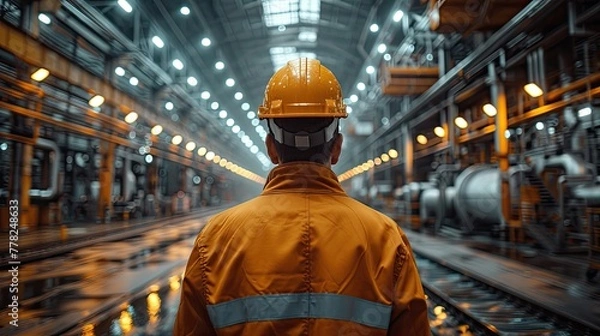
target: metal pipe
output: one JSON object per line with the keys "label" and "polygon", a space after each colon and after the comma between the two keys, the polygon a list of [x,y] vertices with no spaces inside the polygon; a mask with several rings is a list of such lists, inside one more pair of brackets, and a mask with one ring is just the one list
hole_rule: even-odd
{"label": "metal pipe", "polygon": [[572,194],[577,198],[586,200],[587,206],[600,206],[600,184],[596,184],[592,185],[586,185],[578,186],[572,189]]}
{"label": "metal pipe", "polygon": [[559,209],[560,221],[558,224],[556,241],[560,249],[565,246],[565,227],[564,223],[565,219],[565,185],[572,184],[581,184],[592,181],[592,176],[588,175],[563,175],[558,178],[557,184],[558,186],[558,193]]}
{"label": "metal pipe", "polygon": [[56,143],[53,141],[41,138],[37,138],[35,146],[43,149],[47,149],[55,153],[54,160],[51,161],[52,165],[50,169],[50,179],[49,177],[50,184],[47,189],[30,189],[29,192],[30,197],[34,198],[33,197],[47,200],[52,199],[57,195],[58,189],[59,164],[60,160],[60,150]]}
{"label": "metal pipe", "polygon": [[546,168],[561,168],[565,171],[565,175],[573,176],[577,176],[588,175],[591,170],[588,164],[584,160],[579,157],[575,155],[570,153],[560,155],[551,157],[547,159],[543,158],[539,158],[535,164],[536,172],[539,176]]}

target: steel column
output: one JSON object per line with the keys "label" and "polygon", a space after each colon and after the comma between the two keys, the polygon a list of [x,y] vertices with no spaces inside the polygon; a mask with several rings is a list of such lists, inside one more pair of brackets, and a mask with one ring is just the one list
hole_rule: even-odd
{"label": "steel column", "polygon": [[19,221],[19,226],[26,229],[37,226],[37,219],[32,218],[32,215],[30,211],[30,197],[29,192],[31,188],[32,179],[31,162],[33,158],[33,145],[29,144],[22,144],[22,155],[20,159],[22,163],[21,167],[20,186],[19,213],[21,217]]}
{"label": "steel column", "polygon": [[491,98],[497,110],[497,114],[495,117],[495,132],[494,136],[495,142],[495,150],[500,172],[501,180],[501,206],[503,217],[505,224],[509,223],[511,216],[511,208],[510,191],[508,171],[509,167],[509,144],[508,140],[505,136],[508,124],[508,117],[507,104],[504,83],[497,77],[495,64],[491,63],[488,67],[488,71],[491,85],[490,90]]}
{"label": "steel column", "polygon": [[101,165],[99,173],[100,190],[99,192],[97,214],[97,221],[106,223],[109,222],[113,211],[113,206],[111,197],[112,195],[112,188],[114,177],[115,146],[114,143],[106,141],[101,141],[100,143]]}

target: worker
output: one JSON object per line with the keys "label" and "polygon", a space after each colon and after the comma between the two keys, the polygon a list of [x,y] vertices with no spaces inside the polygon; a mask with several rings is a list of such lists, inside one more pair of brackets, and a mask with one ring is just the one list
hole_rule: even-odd
{"label": "worker", "polygon": [[267,120],[269,131],[266,142],[269,157],[276,166],[269,174],[262,192],[258,197],[229,209],[211,218],[196,239],[184,276],[180,304],[174,327],[174,335],[395,335],[418,336],[430,334],[425,295],[409,243],[399,226],[386,216],[347,196],[330,167],[339,160],[343,138],[339,131],[339,120],[347,116],[340,86],[334,75],[317,60],[303,58],[289,62],[275,73],[268,83],[258,117]]}

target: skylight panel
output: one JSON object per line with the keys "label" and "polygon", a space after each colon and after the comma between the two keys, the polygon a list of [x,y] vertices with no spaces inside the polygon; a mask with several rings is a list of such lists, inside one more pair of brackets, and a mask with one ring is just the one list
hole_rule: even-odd
{"label": "skylight panel", "polygon": [[265,24],[269,27],[284,25],[288,25],[295,24],[299,22],[298,12],[299,0],[263,0],[263,8]]}
{"label": "skylight panel", "polygon": [[320,16],[320,10],[321,4],[320,0],[262,0],[265,24],[269,27],[296,24],[300,22],[315,24],[319,22]]}
{"label": "skylight panel", "polygon": [[300,0],[299,7],[299,15],[302,22],[315,24],[319,22],[320,16],[320,0]]}

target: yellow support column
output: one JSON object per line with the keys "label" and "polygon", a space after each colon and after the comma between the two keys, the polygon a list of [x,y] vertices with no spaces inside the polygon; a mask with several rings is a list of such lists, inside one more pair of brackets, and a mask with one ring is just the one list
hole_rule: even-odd
{"label": "yellow support column", "polygon": [[101,159],[101,166],[99,174],[100,186],[97,215],[100,220],[105,223],[109,222],[113,211],[113,206],[111,197],[112,195],[112,188],[114,176],[114,164],[115,158],[114,154],[115,150],[115,144],[110,142],[102,141],[100,145]]}
{"label": "yellow support column", "polygon": [[511,221],[511,201],[508,171],[509,167],[509,144],[508,140],[505,136],[505,132],[508,124],[508,112],[504,85],[497,76],[494,64],[490,64],[488,69],[491,81],[491,98],[497,110],[497,114],[495,117],[495,148],[501,179],[501,208],[503,216],[512,237],[521,237],[520,231],[522,227],[515,227],[513,221]]}
{"label": "yellow support column", "polygon": [[19,227],[26,230],[27,229],[37,226],[37,220],[31,216],[30,205],[30,192],[32,181],[32,175],[31,163],[33,156],[33,145],[29,144],[23,144],[21,172],[19,210],[20,217],[19,222]]}

